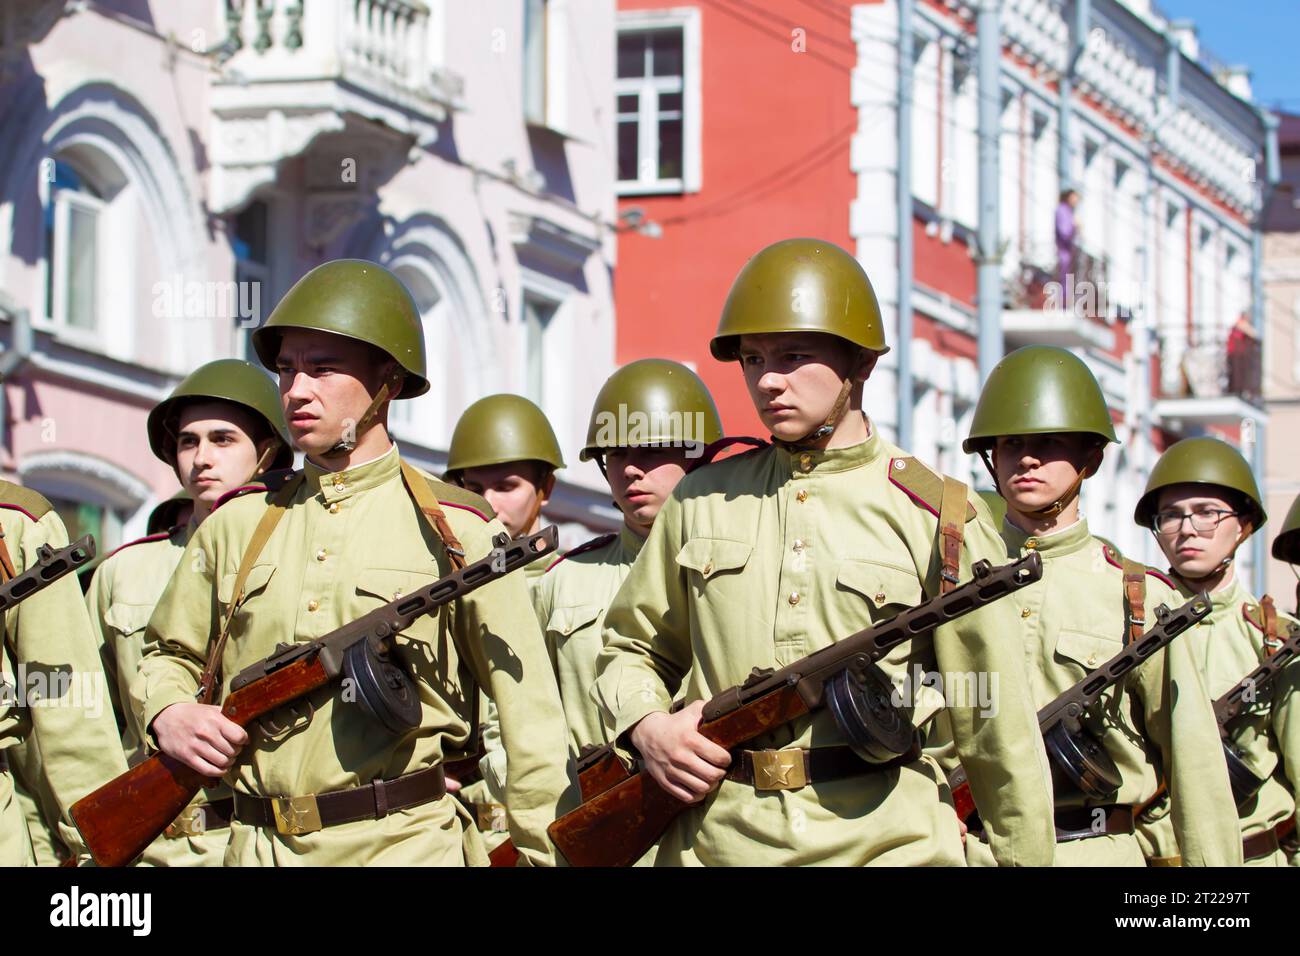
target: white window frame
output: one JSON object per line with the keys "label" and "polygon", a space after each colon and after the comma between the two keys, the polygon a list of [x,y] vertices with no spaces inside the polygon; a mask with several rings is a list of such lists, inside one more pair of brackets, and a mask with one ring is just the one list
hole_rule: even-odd
{"label": "white window frame", "polygon": [[[54,196],[53,261],[47,265],[54,270],[52,289],[53,299],[50,320],[42,315],[40,324],[50,328],[58,337],[83,346],[100,347],[103,331],[103,317],[100,312],[103,265],[100,240],[106,202],[87,194],[61,189]],[[91,292],[93,326],[88,329],[71,325],[68,320],[68,286],[70,222],[71,210],[75,208],[93,215],[95,223],[95,270]]]}
{"label": "white window frame", "polygon": [[[682,178],[658,179],[616,180],[617,195],[623,196],[698,192],[702,187],[701,131],[702,125],[701,58],[701,20],[698,8],[672,8],[667,10],[619,12],[617,22],[617,34],[677,29],[682,30],[683,52],[683,71],[680,80],[670,77],[614,78],[614,96],[639,94],[639,142],[638,173],[647,168],[657,169],[658,134],[657,121],[657,93],[682,92]],[[656,94],[653,98],[641,94],[652,89]]]}

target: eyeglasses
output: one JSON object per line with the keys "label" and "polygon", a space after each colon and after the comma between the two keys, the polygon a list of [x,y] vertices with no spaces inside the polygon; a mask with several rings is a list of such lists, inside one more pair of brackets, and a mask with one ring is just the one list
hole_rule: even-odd
{"label": "eyeglasses", "polygon": [[1217,529],[1223,519],[1230,516],[1239,516],[1238,512],[1216,509],[1207,509],[1189,513],[1172,510],[1159,512],[1155,515],[1152,522],[1154,528],[1159,534],[1170,535],[1176,534],[1181,530],[1184,520],[1190,519],[1192,530],[1201,533],[1211,532]]}

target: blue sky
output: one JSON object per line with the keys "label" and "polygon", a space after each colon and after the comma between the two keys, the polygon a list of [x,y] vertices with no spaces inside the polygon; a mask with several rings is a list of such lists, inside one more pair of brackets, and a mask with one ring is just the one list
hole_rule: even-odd
{"label": "blue sky", "polygon": [[1157,7],[1172,19],[1190,19],[1196,23],[1201,47],[1217,60],[1229,65],[1244,64],[1250,68],[1255,103],[1300,114],[1300,70],[1297,66],[1297,42],[1300,38],[1300,0],[1156,0]]}

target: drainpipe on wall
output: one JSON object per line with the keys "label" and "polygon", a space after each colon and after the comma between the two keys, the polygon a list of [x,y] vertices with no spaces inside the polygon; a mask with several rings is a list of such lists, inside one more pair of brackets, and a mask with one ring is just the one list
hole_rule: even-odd
{"label": "drainpipe on wall", "polygon": [[913,261],[912,200],[912,162],[911,158],[914,57],[914,0],[898,0],[899,20],[899,93],[897,119],[898,163],[896,180],[897,192],[898,268],[897,284],[898,336],[897,379],[898,401],[896,439],[898,446],[909,451],[912,447],[914,400],[914,386],[912,366],[913,313],[912,309]]}
{"label": "drainpipe on wall", "polygon": [[[1261,110],[1259,115],[1265,134],[1265,180],[1261,190],[1260,206],[1252,232],[1251,286],[1252,292],[1252,320],[1260,345],[1261,394],[1263,392],[1266,325],[1262,271],[1262,238],[1265,216],[1280,177],[1277,132],[1279,120],[1275,115]],[[1253,583],[1256,594],[1266,590],[1267,539],[1265,535],[1256,534],[1252,543]],[[1265,453],[1265,425],[1256,421],[1254,428],[1251,464],[1256,475],[1264,486],[1263,493],[1267,499],[1268,489]]]}
{"label": "drainpipe on wall", "polygon": [[1073,80],[1085,49],[1090,18],[1090,0],[1075,0],[1065,67],[1058,81],[1058,181],[1060,191],[1069,188],[1073,181],[1072,164],[1073,147],[1072,140],[1072,108]]}
{"label": "drainpipe on wall", "polygon": [[17,308],[8,301],[0,300],[0,314],[12,323],[12,335],[10,348],[0,353],[0,450],[9,444],[7,394],[4,386],[27,362],[33,351],[33,334],[30,319],[30,311],[25,308]]}
{"label": "drainpipe on wall", "polygon": [[1000,264],[1000,205],[999,190],[1001,89],[1000,82],[1001,54],[999,0],[980,0],[977,15],[978,75],[978,139],[979,191],[977,296],[978,314],[978,359],[981,386],[1005,352],[1001,325],[1002,299]]}

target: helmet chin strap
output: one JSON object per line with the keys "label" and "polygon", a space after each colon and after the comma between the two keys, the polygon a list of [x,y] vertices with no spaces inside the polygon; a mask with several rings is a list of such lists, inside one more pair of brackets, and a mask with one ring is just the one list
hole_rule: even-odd
{"label": "helmet chin strap", "polygon": [[324,453],[324,457],[333,457],[351,452],[356,448],[360,438],[374,423],[383,404],[391,398],[400,394],[402,381],[406,373],[396,368],[382,384],[365,411],[355,425],[354,436],[351,440],[342,437]]}
{"label": "helmet chin strap", "polygon": [[787,448],[805,448],[822,440],[831,435],[838,424],[844,417],[853,388],[853,381],[850,377],[843,381],[838,395],[824,423],[819,426],[800,439],[789,441],[783,440],[773,436],[773,442]]}
{"label": "helmet chin strap", "polygon": [[[1091,458],[1079,472],[1076,478],[1060,497],[1045,507],[1032,510],[1015,509],[1018,513],[1037,518],[1053,518],[1059,515],[1079,494],[1083,481],[1094,472]],[[993,480],[997,492],[1005,499],[1005,495],[1001,490],[989,449],[981,449],[980,455]]]}

